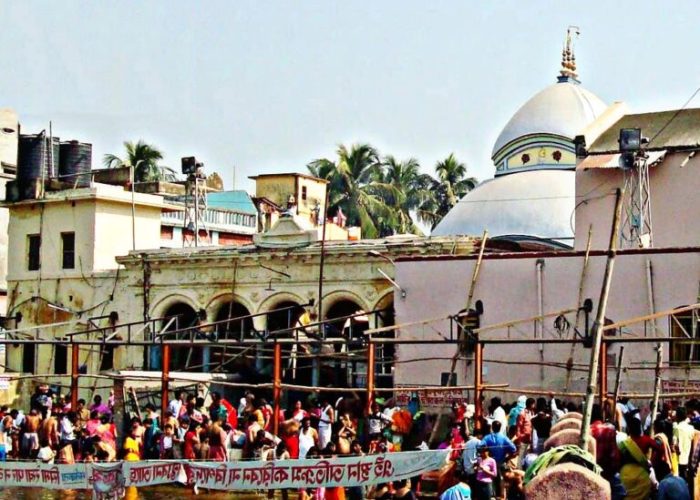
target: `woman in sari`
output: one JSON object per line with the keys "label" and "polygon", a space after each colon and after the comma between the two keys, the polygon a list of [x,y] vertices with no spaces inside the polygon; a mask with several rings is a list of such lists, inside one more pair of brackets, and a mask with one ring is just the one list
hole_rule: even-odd
{"label": "woman in sari", "polygon": [[663,451],[656,454],[656,461],[652,456],[652,462],[657,478],[664,477],[659,474],[658,467],[661,462],[666,463],[671,471],[675,470],[672,458],[673,456],[668,438],[664,431],[665,422],[659,418],[653,422],[653,437],[654,439]]}
{"label": "woman in sari", "polygon": [[622,466],[620,470],[620,478],[627,492],[626,500],[646,500],[650,497],[652,490],[652,484],[650,476],[651,465],[647,457],[647,453],[654,446],[640,438],[644,438],[653,442],[648,436],[642,436],[641,431],[641,422],[632,416],[627,422],[629,437],[619,444]]}

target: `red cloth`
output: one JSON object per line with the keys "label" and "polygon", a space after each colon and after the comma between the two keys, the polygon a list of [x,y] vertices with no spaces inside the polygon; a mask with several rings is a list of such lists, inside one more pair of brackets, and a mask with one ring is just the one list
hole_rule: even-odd
{"label": "red cloth", "polygon": [[593,422],[590,427],[591,435],[596,440],[596,461],[603,470],[603,476],[607,479],[612,479],[620,467],[620,454],[616,439],[616,431],[613,425],[604,423],[599,420]]}
{"label": "red cloth", "polygon": [[299,435],[295,433],[296,434],[283,436],[282,435],[281,439],[285,444],[290,455],[291,459],[299,459]]}
{"label": "red cloth", "polygon": [[531,443],[532,435],[532,427],[531,420],[532,416],[530,412],[526,409],[521,412],[518,416],[516,426],[516,435],[518,444],[524,443],[528,444]]}
{"label": "red cloth", "polygon": [[183,454],[184,458],[189,460],[193,460],[197,458],[194,449],[194,443],[197,436],[195,431],[190,430],[185,434],[184,441]]}
{"label": "red cloth", "polygon": [[637,436],[630,437],[637,445],[646,456],[650,449],[656,452],[661,452],[662,450],[660,446],[654,439],[647,435],[643,435]]}
{"label": "red cloth", "polygon": [[237,410],[225,399],[221,399],[221,404],[226,408],[227,412],[227,421],[233,429],[237,429],[238,425],[238,419]]}

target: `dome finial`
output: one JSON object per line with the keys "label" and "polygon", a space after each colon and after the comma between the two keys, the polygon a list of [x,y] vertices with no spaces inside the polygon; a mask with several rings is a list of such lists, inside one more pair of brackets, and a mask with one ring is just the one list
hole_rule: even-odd
{"label": "dome finial", "polygon": [[558,78],[560,82],[568,81],[572,79],[577,81],[576,62],[574,51],[574,47],[572,33],[579,37],[580,33],[580,29],[576,26],[568,26],[562,54],[562,58],[560,74],[561,76]]}

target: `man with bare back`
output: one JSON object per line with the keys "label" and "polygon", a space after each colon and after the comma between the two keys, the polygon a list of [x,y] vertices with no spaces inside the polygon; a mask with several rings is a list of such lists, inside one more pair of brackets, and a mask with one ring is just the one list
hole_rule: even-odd
{"label": "man with bare back", "polygon": [[39,441],[38,432],[41,426],[41,417],[35,407],[25,419],[21,445],[21,458],[34,458],[39,449]]}

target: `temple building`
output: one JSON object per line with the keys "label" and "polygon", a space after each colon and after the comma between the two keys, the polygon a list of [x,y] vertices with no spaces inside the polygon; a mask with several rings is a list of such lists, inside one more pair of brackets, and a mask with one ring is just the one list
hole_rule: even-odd
{"label": "temple building", "polygon": [[572,247],[574,234],[575,178],[576,157],[574,139],[603,114],[608,107],[602,100],[582,86],[578,78],[571,37],[568,36],[562,55],[561,70],[556,82],[539,92],[522,105],[504,127],[495,142],[492,153],[495,170],[495,177],[482,183],[460,200],[431,233],[436,236],[455,235],[480,235],[487,229],[490,236],[505,239],[518,240],[535,238]]}

